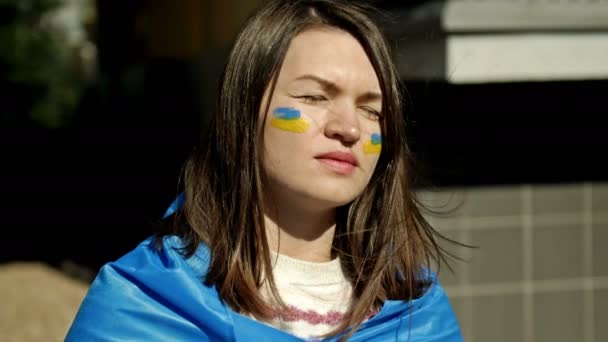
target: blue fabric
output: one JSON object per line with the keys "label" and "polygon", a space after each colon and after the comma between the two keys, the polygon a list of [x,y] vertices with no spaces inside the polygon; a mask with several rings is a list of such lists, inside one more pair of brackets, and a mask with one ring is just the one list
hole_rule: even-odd
{"label": "blue fabric", "polygon": [[[223,303],[214,287],[205,286],[203,282],[208,266],[210,257],[207,247],[202,245],[191,258],[186,259],[175,249],[183,246],[178,236],[164,237],[162,250],[155,249],[153,238],[146,239],[133,250],[115,262],[104,265],[93,282],[66,336],[66,341],[296,341],[303,340],[237,313]],[[409,302],[388,300],[383,306],[380,312],[362,325],[348,341],[415,341],[426,342],[435,341],[460,342],[462,338],[458,323],[443,289],[433,275],[433,284],[421,298]],[[335,337],[323,341],[337,341]]]}
{"label": "blue fabric", "polygon": [[185,200],[185,193],[183,192],[182,191],[170,205],[167,209],[162,218],[165,219],[179,210],[183,207]]}

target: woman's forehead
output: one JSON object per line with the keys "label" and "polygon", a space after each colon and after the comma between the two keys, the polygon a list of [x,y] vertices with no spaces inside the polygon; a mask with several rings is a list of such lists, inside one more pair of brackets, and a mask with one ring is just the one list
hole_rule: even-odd
{"label": "woman's forehead", "polygon": [[289,82],[299,80],[312,81],[310,77],[306,78],[305,75],[313,75],[338,85],[343,84],[356,84],[365,88],[364,92],[380,92],[380,88],[377,75],[369,58],[360,43],[350,33],[336,28],[326,27],[315,27],[304,31],[295,36],[290,44],[284,60],[279,78]]}

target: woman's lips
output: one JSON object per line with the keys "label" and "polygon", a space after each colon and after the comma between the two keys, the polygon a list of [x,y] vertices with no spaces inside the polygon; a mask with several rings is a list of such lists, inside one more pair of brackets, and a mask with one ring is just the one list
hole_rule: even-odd
{"label": "woman's lips", "polygon": [[339,174],[350,175],[358,165],[357,159],[355,157],[352,153],[336,151],[322,154],[315,157],[320,163],[329,169]]}

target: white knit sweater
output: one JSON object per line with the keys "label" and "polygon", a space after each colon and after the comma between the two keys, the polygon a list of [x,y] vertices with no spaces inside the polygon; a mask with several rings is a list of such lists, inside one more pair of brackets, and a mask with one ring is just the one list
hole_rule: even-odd
{"label": "white knit sweater", "polygon": [[[277,312],[273,320],[265,323],[306,340],[315,340],[321,335],[327,333],[340,324],[352,301],[352,285],[345,276],[338,258],[327,262],[311,262],[299,260],[280,254],[272,253],[271,257],[273,264],[273,274],[280,297],[287,306],[287,310]],[[264,295],[268,296],[268,292],[263,290]]]}

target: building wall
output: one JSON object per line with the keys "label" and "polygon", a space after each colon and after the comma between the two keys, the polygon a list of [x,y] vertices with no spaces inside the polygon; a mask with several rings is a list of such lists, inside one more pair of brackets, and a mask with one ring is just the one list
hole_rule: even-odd
{"label": "building wall", "polygon": [[608,265],[608,189],[608,183],[571,183],[567,184],[519,185],[453,188],[448,190],[420,192],[422,200],[433,209],[443,211],[452,210],[449,215],[426,214],[430,220],[444,235],[477,247],[473,249],[449,247],[452,252],[464,258],[465,262],[453,262],[454,274],[444,267],[440,271],[440,277],[457,315],[466,341],[551,341],[555,342],[568,341],[608,341]]}

